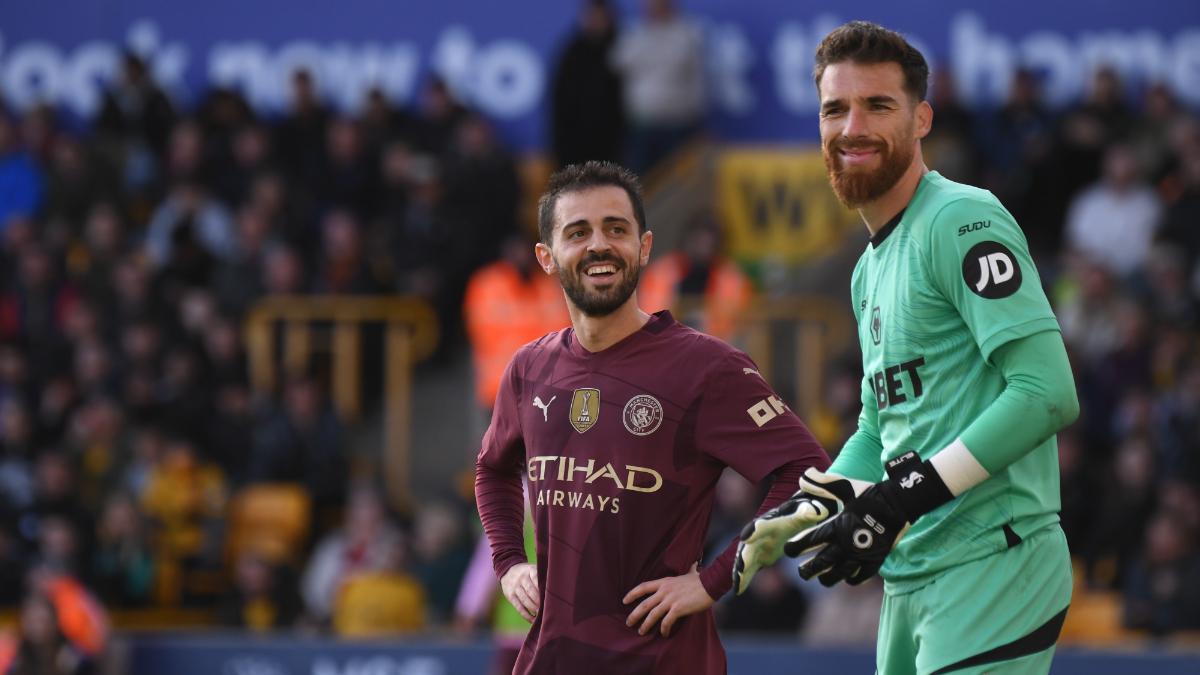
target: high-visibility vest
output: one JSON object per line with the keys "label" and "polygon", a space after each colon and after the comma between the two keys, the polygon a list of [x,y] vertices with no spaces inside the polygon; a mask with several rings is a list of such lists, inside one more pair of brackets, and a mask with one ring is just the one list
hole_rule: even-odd
{"label": "high-visibility vest", "polygon": [[[736,264],[724,259],[715,259],[703,295],[701,324],[698,329],[726,341],[732,337],[741,313],[752,298],[753,288],[749,280]],[[679,298],[678,286],[688,274],[692,263],[684,252],[671,252],[652,262],[643,272],[638,292],[638,302],[642,310],[651,313],[665,309],[675,309]],[[680,321],[689,323],[687,316],[677,316]]]}
{"label": "high-visibility vest", "polygon": [[472,347],[476,378],[476,393],[479,404],[489,410],[493,406],[504,370],[518,348],[550,332],[562,329],[571,323],[561,287],[556,277],[537,271],[527,281],[511,263],[499,261],[482,268],[472,275],[465,294],[464,310],[467,332]]}

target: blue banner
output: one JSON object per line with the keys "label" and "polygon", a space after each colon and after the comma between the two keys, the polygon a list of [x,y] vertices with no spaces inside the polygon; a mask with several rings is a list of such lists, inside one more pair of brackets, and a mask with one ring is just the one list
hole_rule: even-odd
{"label": "blue banner", "polygon": [[[131,675],[359,675],[475,675],[488,672],[493,649],[488,643],[439,641],[419,642],[410,639],[387,642],[348,642],[314,638],[186,637],[156,635],[132,638],[130,646]],[[870,649],[839,649],[804,647],[791,640],[727,640],[726,645],[730,675],[781,675],[802,672],[806,675],[840,675],[874,672],[874,655]],[[1157,675],[1193,675],[1200,671],[1200,655],[1159,652],[1110,652],[1059,648],[1051,671],[1052,675],[1129,675],[1133,673],[1153,673]]]}
{"label": "blue banner", "polygon": [[[147,0],[56,0],[52,2],[8,2],[0,5],[0,96],[19,110],[47,100],[84,119],[97,109],[103,85],[116,71],[121,50],[131,49],[146,56],[157,78],[181,105],[190,105],[212,84],[236,87],[263,112],[279,111],[286,103],[288,75],[299,66],[313,71],[324,94],[343,109],[355,109],[368,89],[378,85],[397,103],[412,104],[431,72],[447,77],[459,95],[497,121],[512,144],[526,150],[544,145],[547,88],[555,59],[575,21],[578,0],[449,1],[430,3],[378,0],[291,2],[282,0],[178,2]],[[906,33],[935,64],[949,68],[964,98],[985,105],[1002,99],[1015,69],[1023,64],[1044,74],[1048,97],[1061,103],[1079,96],[1097,64],[1113,64],[1133,86],[1152,80],[1166,81],[1190,105],[1200,105],[1200,3],[1187,0],[1077,0],[955,4],[928,0],[901,3],[866,0],[853,9],[770,0],[686,0],[678,4],[705,27],[713,129],[723,138],[739,141],[793,141],[814,139],[816,98],[811,79],[812,54],[818,41],[829,29],[852,17],[874,20]],[[641,1],[618,1],[626,24],[636,19]]]}

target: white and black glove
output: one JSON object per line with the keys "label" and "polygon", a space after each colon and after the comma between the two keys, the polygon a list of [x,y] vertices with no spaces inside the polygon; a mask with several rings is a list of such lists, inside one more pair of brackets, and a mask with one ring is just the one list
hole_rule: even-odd
{"label": "white and black glove", "polygon": [[743,528],[732,573],[735,592],[739,595],[745,591],[756,572],[775,563],[784,553],[787,542],[797,535],[833,517],[842,511],[844,504],[854,499],[858,493],[870,487],[871,483],[847,478],[833,473],[825,473],[810,467],[800,479],[800,489],[787,500],[750,522]]}
{"label": "white and black glove", "polygon": [[784,551],[791,557],[818,549],[817,555],[799,566],[800,577],[807,579],[817,576],[822,585],[831,586],[843,580],[852,585],[860,584],[876,574],[887,556],[912,522],[926,513],[955,498],[931,463],[921,460],[917,453],[910,451],[889,461],[887,467],[888,478],[864,490],[835,517],[802,533],[787,544]]}

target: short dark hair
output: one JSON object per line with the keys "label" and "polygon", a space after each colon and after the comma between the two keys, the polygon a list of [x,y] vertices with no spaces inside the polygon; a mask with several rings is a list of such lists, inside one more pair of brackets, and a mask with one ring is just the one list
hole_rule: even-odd
{"label": "short dark hair", "polygon": [[858,64],[897,63],[904,74],[904,89],[919,101],[925,100],[927,92],[929,73],[928,65],[923,55],[900,34],[874,23],[863,21],[851,21],[839,27],[827,35],[818,46],[815,57],[814,80],[819,92],[821,79],[828,65],[849,61]]}
{"label": "short dark hair", "polygon": [[637,222],[639,235],[647,230],[645,218],[642,189],[639,179],[633,172],[613,162],[593,160],[565,167],[556,172],[550,177],[546,190],[538,201],[539,238],[543,244],[551,245],[555,212],[558,199],[562,194],[599,187],[613,186],[622,188],[628,196]]}

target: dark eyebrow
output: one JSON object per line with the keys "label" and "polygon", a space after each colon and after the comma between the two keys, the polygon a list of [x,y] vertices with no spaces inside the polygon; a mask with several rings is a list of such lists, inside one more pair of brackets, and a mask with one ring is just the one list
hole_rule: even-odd
{"label": "dark eyebrow", "polygon": [[[869,96],[865,100],[868,105],[877,105],[881,104],[894,106],[898,104],[897,100],[893,97],[885,95]],[[831,99],[823,102],[821,108],[823,111],[833,107],[844,106],[845,104],[844,99]]]}
{"label": "dark eyebrow", "polygon": [[[613,222],[629,224],[629,222],[626,218],[619,216],[611,215],[603,218],[602,223],[615,223]],[[574,226],[588,225],[589,221],[586,219],[580,219],[567,223],[563,227],[563,231]]]}

